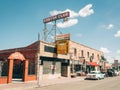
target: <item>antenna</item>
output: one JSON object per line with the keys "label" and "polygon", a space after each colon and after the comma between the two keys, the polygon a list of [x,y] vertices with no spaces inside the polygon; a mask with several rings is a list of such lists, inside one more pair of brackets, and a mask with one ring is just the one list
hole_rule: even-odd
{"label": "antenna", "polygon": [[46,23],[44,23],[44,41],[46,41],[47,37],[47,30]]}
{"label": "antenna", "polygon": [[40,39],[40,33],[38,31],[38,42]]}

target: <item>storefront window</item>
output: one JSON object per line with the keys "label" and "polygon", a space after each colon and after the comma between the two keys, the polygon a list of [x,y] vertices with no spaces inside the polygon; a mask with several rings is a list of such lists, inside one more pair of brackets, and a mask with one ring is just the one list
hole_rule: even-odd
{"label": "storefront window", "polygon": [[0,61],[0,77],[5,76],[9,75],[8,74],[8,62],[6,61]]}
{"label": "storefront window", "polygon": [[52,72],[52,68],[53,68],[52,62],[48,61],[44,61],[43,64],[43,74],[48,74]]}
{"label": "storefront window", "polygon": [[61,73],[61,62],[49,61],[44,61],[43,64],[43,74],[52,74]]}
{"label": "storefront window", "polygon": [[59,73],[57,74],[61,73],[61,62],[56,62],[56,65],[55,70],[56,68],[55,73]]}
{"label": "storefront window", "polygon": [[29,61],[29,65],[28,74],[31,75],[35,74],[35,62]]}
{"label": "storefront window", "polygon": [[76,66],[75,64],[75,72],[81,71],[82,70],[81,65],[77,64]]}

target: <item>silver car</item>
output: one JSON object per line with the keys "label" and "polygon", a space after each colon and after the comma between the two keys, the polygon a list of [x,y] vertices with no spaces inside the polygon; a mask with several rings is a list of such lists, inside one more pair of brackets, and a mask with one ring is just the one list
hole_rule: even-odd
{"label": "silver car", "polygon": [[99,71],[91,71],[91,72],[87,74],[86,79],[98,79],[96,80],[104,79],[105,78],[105,74],[104,74]]}

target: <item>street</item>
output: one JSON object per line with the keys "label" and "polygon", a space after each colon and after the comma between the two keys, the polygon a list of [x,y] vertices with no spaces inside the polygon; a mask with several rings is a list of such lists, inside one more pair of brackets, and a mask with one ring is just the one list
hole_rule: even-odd
{"label": "street", "polygon": [[104,79],[100,80],[85,80],[73,82],[61,84],[52,85],[38,88],[28,89],[31,90],[94,90],[92,89],[97,90],[120,90],[120,76],[116,76],[118,77],[108,77]]}

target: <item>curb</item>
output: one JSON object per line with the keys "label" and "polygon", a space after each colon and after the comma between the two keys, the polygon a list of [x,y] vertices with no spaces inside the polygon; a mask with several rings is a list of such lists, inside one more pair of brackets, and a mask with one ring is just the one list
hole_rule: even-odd
{"label": "curb", "polygon": [[47,86],[61,84],[73,82],[77,81],[81,81],[84,80],[85,77],[78,77],[74,78],[58,78],[60,79],[56,78],[58,79],[54,79],[47,81],[49,80],[41,81],[42,83],[41,82],[40,87],[37,85],[37,81],[35,81],[23,82],[8,84],[0,85],[0,90],[27,90],[35,88],[38,88]]}

